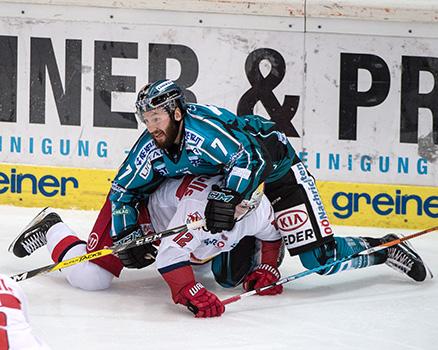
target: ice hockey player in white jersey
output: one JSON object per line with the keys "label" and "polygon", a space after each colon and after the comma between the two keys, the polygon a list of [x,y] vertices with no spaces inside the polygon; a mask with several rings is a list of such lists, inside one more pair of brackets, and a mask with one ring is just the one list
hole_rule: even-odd
{"label": "ice hockey player in white jersey", "polygon": [[[276,281],[281,277],[277,267],[280,254],[281,240],[280,234],[276,228],[274,214],[269,201],[262,193],[256,191],[248,202],[239,207],[238,221],[232,230],[223,232],[219,234],[213,234],[203,228],[184,232],[174,237],[167,237],[161,241],[156,260],[157,268],[171,289],[172,297],[175,303],[185,305],[198,317],[206,317],[219,316],[224,312],[224,306],[220,300],[200,283],[196,281],[191,265],[212,260],[212,269],[216,279],[222,285],[234,286],[243,280],[245,289],[249,289],[248,284],[259,287]],[[150,197],[148,206],[153,227],[158,231],[201,219],[208,195],[223,178],[219,176],[185,177],[186,185],[177,180],[170,180]],[[250,249],[251,245],[238,245],[246,239],[255,237],[260,244],[260,252],[259,261]],[[223,269],[222,257],[216,260],[214,258],[225,252],[234,251],[228,258],[234,259],[234,264]],[[276,294],[281,293],[283,287],[279,286],[268,290],[263,294]],[[247,266],[246,271],[240,272],[236,267]],[[156,196],[160,190],[167,192]],[[252,264],[248,264],[248,260],[252,260]],[[233,249],[238,248],[238,253]]]}
{"label": "ice hockey player in white jersey", "polygon": [[[280,278],[277,266],[281,242],[280,235],[275,228],[272,207],[261,191],[256,191],[249,201],[240,207],[242,217],[237,223],[232,231],[214,235],[203,230],[187,232],[162,240],[157,258],[157,266],[171,289],[174,302],[186,305],[191,304],[191,310],[197,310],[196,317],[220,316],[225,309],[217,297],[195,282],[190,264],[201,264],[211,260],[212,273],[217,282],[225,287],[233,287],[243,282],[256,287],[274,282]],[[111,245],[110,229],[111,212],[108,200],[99,214],[87,243],[78,238],[54,211],[46,210],[39,214],[14,241],[10,247],[10,251],[20,258],[29,255],[38,248],[47,245],[53,260],[57,262]],[[148,205],[152,223],[157,232],[193,220],[201,219],[207,197],[213,186],[221,181],[221,176],[186,176],[181,179],[168,179],[149,199]],[[108,288],[114,276],[118,277],[123,266],[127,266],[133,259],[132,266],[146,266],[155,260],[155,251],[150,248],[148,252],[130,253],[121,257],[123,265],[117,257],[111,256],[78,264],[61,271],[71,285],[86,290],[98,290]],[[150,228],[149,219],[143,208],[139,208],[142,227]],[[276,294],[282,291],[281,286],[267,291],[263,294]],[[197,291],[192,297],[193,286]],[[247,212],[249,208],[254,208],[258,205],[256,209]]]}
{"label": "ice hockey player in white jersey", "polygon": [[6,275],[0,274],[0,350],[49,350],[49,346],[35,336],[29,323],[28,314],[28,304],[26,296],[24,292],[18,284]]}

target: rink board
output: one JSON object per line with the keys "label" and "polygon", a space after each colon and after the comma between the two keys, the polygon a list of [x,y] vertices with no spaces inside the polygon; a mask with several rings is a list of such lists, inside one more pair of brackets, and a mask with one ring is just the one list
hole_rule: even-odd
{"label": "rink board", "polygon": [[[183,0],[176,2],[125,0],[109,3],[102,0],[0,1],[0,163],[6,164],[0,175],[0,203],[28,206],[48,205],[67,208],[98,209],[104,198],[114,171],[121,163],[145,128],[137,123],[133,112],[136,93],[146,82],[164,78],[175,79],[183,88],[188,101],[221,106],[241,115],[256,113],[274,121],[286,135],[304,163],[319,182],[332,222],[337,224],[421,228],[437,218],[438,156],[438,7],[431,2],[407,2],[364,0],[341,2],[328,0],[314,1],[295,0],[273,1],[258,0],[253,2]],[[27,168],[11,164],[27,164]]]}
{"label": "rink board", "polygon": [[[438,24],[438,10],[429,7],[416,11],[414,5],[400,8],[394,1],[376,6],[375,0],[341,2],[319,1],[252,1],[244,6],[237,1],[205,1],[183,0],[176,2],[146,1],[50,1],[50,5],[37,4],[2,2],[0,19],[0,162],[55,167],[114,169],[119,166],[144,128],[137,124],[134,112],[136,93],[146,82],[164,78],[174,79],[184,90],[187,101],[220,106],[240,115],[255,113],[274,121],[287,136],[297,152],[303,155],[311,172],[318,180],[420,186],[438,186]],[[227,4],[238,12],[227,13],[222,11]]]}
{"label": "rink board", "polygon": [[30,207],[42,207],[49,206],[59,208],[71,208],[89,210],[98,210],[102,206],[110,187],[111,181],[115,174],[113,170],[45,167],[39,167],[20,165],[0,164],[0,204],[12,205]]}
{"label": "rink board", "polygon": [[[418,229],[434,225],[438,216],[438,189],[433,187],[348,183],[320,181],[318,186],[332,224],[355,226],[368,226]],[[113,170],[42,167],[2,164],[0,168],[0,204],[34,207],[50,206],[60,208],[72,208],[88,210],[97,210],[101,208],[109,189],[111,181],[115,174]]]}
{"label": "rink board", "polygon": [[434,226],[438,217],[438,187],[372,184],[319,181],[318,187],[332,223],[338,225],[363,226],[419,229]]}

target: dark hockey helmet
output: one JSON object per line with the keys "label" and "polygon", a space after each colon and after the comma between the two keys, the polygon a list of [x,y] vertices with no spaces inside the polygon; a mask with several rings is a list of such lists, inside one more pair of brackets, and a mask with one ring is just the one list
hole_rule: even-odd
{"label": "dark hockey helmet", "polygon": [[142,113],[150,111],[157,108],[164,108],[172,115],[177,106],[184,112],[186,108],[184,95],[182,90],[173,80],[158,80],[143,87],[138,94],[136,104],[136,111],[137,117],[141,120],[143,120]]}

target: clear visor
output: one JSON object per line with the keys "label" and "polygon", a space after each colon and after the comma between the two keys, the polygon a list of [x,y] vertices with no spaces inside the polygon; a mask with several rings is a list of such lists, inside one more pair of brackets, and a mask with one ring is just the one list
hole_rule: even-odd
{"label": "clear visor", "polygon": [[144,112],[137,112],[137,116],[140,121],[147,126],[152,126],[160,124],[164,122],[168,119],[169,115],[167,111],[164,107],[160,107],[155,109]]}

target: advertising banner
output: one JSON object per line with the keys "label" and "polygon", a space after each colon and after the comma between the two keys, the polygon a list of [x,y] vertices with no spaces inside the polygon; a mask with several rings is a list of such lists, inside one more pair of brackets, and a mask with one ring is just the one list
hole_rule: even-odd
{"label": "advertising banner", "polygon": [[303,146],[306,151],[307,164],[319,178],[326,180],[351,181],[366,183],[399,184],[438,186],[438,39],[336,34],[310,34],[306,36],[307,53],[306,96],[305,103],[306,107]]}
{"label": "advertising banner", "polygon": [[144,129],[135,119],[134,106],[137,91],[149,81],[166,78],[173,79],[183,87],[188,101],[222,106],[240,115],[257,114],[276,121],[286,134],[305,164],[316,178],[331,221],[335,224],[422,228],[438,217],[438,34],[436,23],[396,22],[338,18],[320,19],[310,17],[305,24],[302,8],[297,12],[290,7],[289,15],[185,12],[141,9],[2,3],[0,15],[0,203],[31,206],[50,206],[98,209],[109,190],[110,179]]}
{"label": "advertising banner", "polygon": [[[190,14],[178,14],[176,23],[166,12],[139,10],[119,10],[129,20],[143,23],[103,23],[97,20],[102,16],[102,9],[84,9],[87,13],[87,21],[78,20],[69,22],[53,18],[30,21],[0,16],[0,61],[2,65],[0,84],[0,154],[2,162],[72,167],[113,169],[118,167],[145,126],[138,126],[133,112],[137,91],[149,81],[171,78],[184,87],[187,101],[220,105],[240,114],[260,113],[279,122],[289,135],[298,137],[302,128],[300,96],[303,90],[304,38],[293,25],[284,25],[284,30],[265,30],[279,25],[277,19],[267,17],[257,30],[253,29],[253,21],[240,16],[232,17],[222,16],[221,27],[204,26],[202,22],[214,19],[208,16],[200,22]],[[163,24],[150,24],[150,18]]]}
{"label": "advertising banner", "polygon": [[30,207],[44,207],[48,206],[58,208],[69,208],[89,210],[99,210],[103,205],[110,188],[112,179],[115,175],[115,171],[98,169],[75,169],[71,168],[38,166],[0,164],[0,200],[2,204]]}

